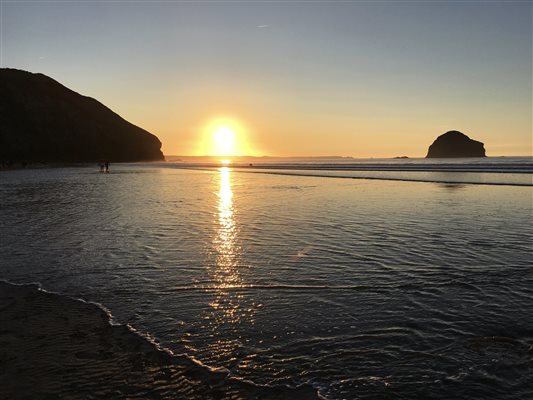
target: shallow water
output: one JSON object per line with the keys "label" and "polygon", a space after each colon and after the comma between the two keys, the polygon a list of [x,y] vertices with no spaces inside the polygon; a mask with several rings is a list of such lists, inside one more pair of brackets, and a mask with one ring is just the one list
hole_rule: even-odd
{"label": "shallow water", "polygon": [[445,399],[523,399],[533,394],[533,347],[532,198],[532,187],[343,179],[246,173],[225,168],[205,171],[148,166],[112,166],[111,174],[100,174],[89,168],[0,171],[1,278],[17,282],[40,281],[44,288],[100,302],[112,311],[116,319],[153,335],[174,352],[186,354],[211,366],[225,366],[235,375],[263,384],[312,384],[328,399],[440,398]]}

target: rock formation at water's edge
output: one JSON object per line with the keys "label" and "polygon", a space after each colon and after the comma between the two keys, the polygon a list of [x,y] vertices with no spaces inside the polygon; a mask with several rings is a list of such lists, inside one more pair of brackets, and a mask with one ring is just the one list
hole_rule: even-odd
{"label": "rock formation at water's edge", "polygon": [[79,94],[67,88],[51,78],[42,74],[13,69],[1,68],[0,76],[0,160],[40,162],[93,162],[103,158],[115,162],[152,161],[164,159],[161,149],[161,143],[156,136],[130,123],[96,100]]}
{"label": "rock formation at water's edge", "polygon": [[460,131],[449,131],[439,136],[430,146],[426,158],[441,158],[464,157],[485,157],[484,143],[471,139]]}

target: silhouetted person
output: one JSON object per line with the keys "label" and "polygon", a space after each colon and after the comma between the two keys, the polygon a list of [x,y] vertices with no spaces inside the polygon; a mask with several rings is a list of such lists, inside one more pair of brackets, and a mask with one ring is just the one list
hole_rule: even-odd
{"label": "silhouetted person", "polygon": [[104,172],[104,161],[102,160],[100,160],[99,163],[100,172]]}
{"label": "silhouetted person", "polygon": [[109,167],[110,163],[107,159],[105,162],[105,172],[108,173],[109,171]]}

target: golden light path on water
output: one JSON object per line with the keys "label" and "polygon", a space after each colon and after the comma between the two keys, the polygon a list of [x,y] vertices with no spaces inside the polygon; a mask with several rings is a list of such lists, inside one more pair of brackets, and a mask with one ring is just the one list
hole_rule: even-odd
{"label": "golden light path on water", "polygon": [[228,167],[223,167],[219,169],[220,179],[220,183],[218,195],[218,224],[217,235],[214,242],[217,253],[217,287],[222,288],[234,286],[239,282],[239,276],[237,270],[236,238],[237,230],[234,219],[233,200],[233,193],[231,187],[230,175],[231,171]]}
{"label": "golden light path on water", "polygon": [[[211,298],[209,304],[211,310],[206,317],[207,323],[212,333],[213,341],[208,345],[209,355],[204,360],[209,363],[210,357],[217,360],[224,359],[232,359],[243,345],[239,327],[243,325],[253,325],[255,321],[255,308],[260,307],[251,297],[236,289],[246,286],[241,277],[241,269],[245,267],[242,260],[242,251],[238,238],[238,226],[231,182],[231,168],[223,167],[218,170],[218,184],[216,213],[213,220],[215,227],[215,233],[212,244],[215,255],[214,264],[209,269],[212,282]],[[242,369],[249,368],[249,362],[241,359],[238,363],[238,368]]]}
{"label": "golden light path on water", "polygon": [[239,272],[241,248],[238,243],[238,227],[235,220],[235,213],[231,183],[231,169],[227,167],[219,168],[218,213],[216,233],[213,243],[216,254],[216,264],[213,269],[212,276],[216,290],[214,299],[210,304],[213,309],[217,311],[214,319],[219,323],[238,323],[249,310],[242,307],[241,301],[244,296],[232,288],[244,286]]}

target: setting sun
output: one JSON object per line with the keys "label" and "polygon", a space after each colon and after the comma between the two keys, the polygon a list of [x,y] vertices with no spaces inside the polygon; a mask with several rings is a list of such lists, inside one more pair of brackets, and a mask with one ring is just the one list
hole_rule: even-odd
{"label": "setting sun", "polygon": [[218,156],[229,157],[233,156],[254,155],[250,147],[248,139],[250,133],[243,123],[234,118],[225,117],[213,118],[202,127],[202,140],[199,149],[199,155]]}
{"label": "setting sun", "polygon": [[215,130],[213,135],[214,145],[217,155],[227,156],[230,155],[234,155],[235,151],[235,135],[234,131],[230,128],[226,126],[221,126]]}

